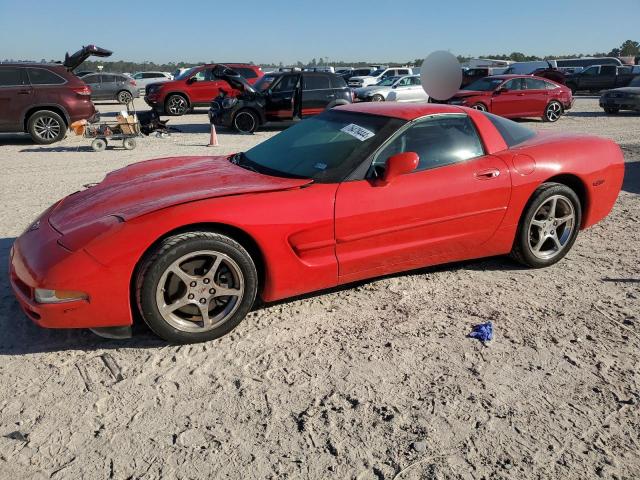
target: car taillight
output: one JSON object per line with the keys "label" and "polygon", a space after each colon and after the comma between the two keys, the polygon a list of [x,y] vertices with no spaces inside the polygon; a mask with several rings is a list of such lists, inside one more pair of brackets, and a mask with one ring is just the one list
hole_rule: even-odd
{"label": "car taillight", "polygon": [[77,95],[84,96],[90,96],[91,94],[91,89],[89,86],[85,85],[86,86],[78,87],[73,87],[72,89]]}
{"label": "car taillight", "polygon": [[136,81],[134,80],[129,80],[129,82],[128,83],[133,86],[136,86]]}

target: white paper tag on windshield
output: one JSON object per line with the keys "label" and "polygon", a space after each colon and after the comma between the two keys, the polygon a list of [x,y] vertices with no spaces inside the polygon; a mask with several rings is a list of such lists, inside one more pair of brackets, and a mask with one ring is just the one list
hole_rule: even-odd
{"label": "white paper tag on windshield", "polygon": [[374,136],[375,134],[369,130],[357,125],[352,123],[342,128],[341,131],[346,133],[356,138],[361,141],[364,141]]}

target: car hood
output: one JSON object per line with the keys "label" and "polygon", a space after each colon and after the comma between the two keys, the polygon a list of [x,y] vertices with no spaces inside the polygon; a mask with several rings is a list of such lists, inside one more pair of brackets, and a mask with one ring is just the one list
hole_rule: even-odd
{"label": "car hood", "polygon": [[355,93],[358,95],[371,94],[375,93],[380,92],[390,91],[393,88],[390,86],[379,86],[373,85],[371,86],[356,88]]}
{"label": "car hood", "polygon": [[491,93],[493,92],[481,91],[464,90],[460,90],[450,98],[462,98],[474,96],[485,96],[493,94]]}
{"label": "car hood", "polygon": [[623,87],[619,88],[607,90],[603,93],[614,93],[612,92],[619,93],[640,94],[640,87]]}
{"label": "car hood", "polygon": [[109,215],[119,216],[126,221],[151,212],[176,205],[216,197],[292,189],[311,183],[311,179],[295,179],[263,175],[232,164],[227,157],[199,157],[173,157],[150,160],[133,164],[108,174],[103,181],[88,188],[70,195],[58,204],[50,216],[49,221],[53,228],[64,234]]}

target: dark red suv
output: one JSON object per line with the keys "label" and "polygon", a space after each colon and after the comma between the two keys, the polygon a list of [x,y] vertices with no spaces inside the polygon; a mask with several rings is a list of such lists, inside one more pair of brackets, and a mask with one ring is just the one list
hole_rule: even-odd
{"label": "dark red suv", "polygon": [[91,99],[91,90],[85,83],[61,65],[15,63],[17,64],[0,64],[0,132],[28,132],[37,144],[49,144],[63,139],[70,124],[76,120],[89,119],[97,113]]}
{"label": "dark red suv", "polygon": [[211,64],[194,67],[184,72],[172,81],[160,83],[153,83],[146,86],[145,101],[155,110],[159,113],[164,113],[170,115],[183,115],[194,107],[201,106],[209,106],[212,100],[219,95],[221,90],[225,90],[231,97],[240,92],[232,88],[220,73],[230,68],[244,78],[249,84],[253,84],[264,75],[259,66],[248,64],[230,63],[228,64]]}

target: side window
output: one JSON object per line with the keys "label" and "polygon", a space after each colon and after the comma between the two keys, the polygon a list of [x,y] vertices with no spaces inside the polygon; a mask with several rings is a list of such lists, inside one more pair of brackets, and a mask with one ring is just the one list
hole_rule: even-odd
{"label": "side window", "polygon": [[544,82],[545,84],[545,88],[548,90],[553,90],[560,87],[556,84],[554,84],[550,82]]}
{"label": "side window", "polygon": [[65,79],[53,72],[49,70],[41,68],[27,68],[27,70],[30,82],[33,85],[56,85],[63,84],[67,81]]}
{"label": "side window", "polygon": [[201,70],[194,75],[193,78],[195,78],[198,82],[203,81],[211,81],[213,78],[212,70],[210,69],[203,69],[205,70]]}
{"label": "side window", "polygon": [[387,70],[382,76],[383,79],[386,78],[394,76],[397,76],[397,71],[395,70]]}
{"label": "side window", "polygon": [[146,78],[145,74],[143,73],[138,73],[134,75],[133,78],[137,80],[144,78]]}
{"label": "side window", "polygon": [[120,80],[118,78],[114,75],[106,74],[102,74],[102,83],[114,83]]}
{"label": "side window", "polygon": [[373,168],[384,166],[389,157],[399,153],[410,152],[416,152],[420,159],[416,171],[430,169],[465,161],[485,154],[477,132],[471,120],[466,115],[443,115],[438,117],[422,120],[409,127],[388,143],[376,156],[373,162]]}
{"label": "side window", "polygon": [[303,90],[318,90],[327,89],[331,88],[328,76],[322,75],[304,75],[304,83]]}
{"label": "side window", "polygon": [[507,81],[504,85],[503,83],[503,88],[504,88],[508,90],[522,90],[522,79],[518,78]]}
{"label": "side window", "polygon": [[330,77],[331,81],[331,87],[336,89],[345,88],[347,87],[347,85],[344,78],[339,76],[332,76]]}
{"label": "side window", "polygon": [[588,68],[584,70],[583,70],[581,74],[584,75],[589,76],[593,76],[598,75],[599,71],[599,67],[597,66],[592,66]]}
{"label": "side window", "polygon": [[600,71],[601,75],[615,75],[616,73],[616,66],[614,65],[605,65],[601,67]]}
{"label": "side window", "polygon": [[234,68],[234,70],[238,72],[241,76],[247,79],[257,78],[257,75],[253,69],[249,68]]}
{"label": "side window", "polygon": [[298,82],[298,75],[284,75],[281,79],[272,89],[272,91],[277,92],[283,92],[292,91],[295,89]]}
{"label": "side window", "polygon": [[411,82],[411,85],[417,86],[421,85],[421,82],[419,77],[412,77],[410,78]]}
{"label": "side window", "polygon": [[0,67],[0,87],[7,87],[24,85],[25,82],[21,74],[21,69],[14,67]]}
{"label": "side window", "polygon": [[410,85],[410,78],[408,77],[404,77],[406,78],[401,78],[397,83],[398,86],[406,86]]}
{"label": "side window", "polygon": [[408,69],[397,69],[398,75],[408,75],[410,73]]}
{"label": "side window", "polygon": [[90,84],[96,84],[100,83],[100,75],[85,75],[87,76],[83,76],[82,79],[85,83]]}
{"label": "side window", "polygon": [[545,90],[546,88],[546,82],[537,79],[531,78],[526,78],[525,80],[524,78],[525,84],[525,88],[528,90]]}

